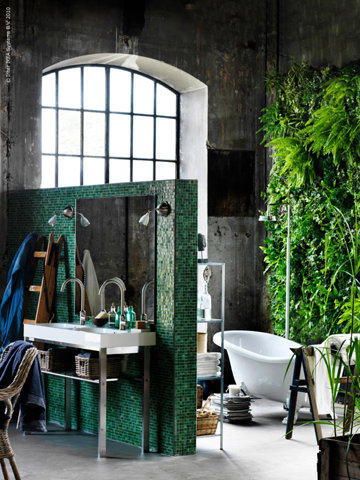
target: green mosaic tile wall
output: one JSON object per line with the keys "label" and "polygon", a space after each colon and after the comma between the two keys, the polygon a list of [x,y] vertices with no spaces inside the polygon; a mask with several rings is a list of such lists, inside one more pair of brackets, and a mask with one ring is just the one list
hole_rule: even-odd
{"label": "green mosaic tile wall", "polygon": [[[196,299],[197,277],[197,182],[190,180],[165,181],[17,191],[9,192],[8,250],[11,259],[27,234],[32,231],[47,237],[53,230],[56,240],[61,233],[65,238],[58,272],[57,287],[58,292],[63,281],[74,273],[75,222],[63,218],[52,228],[46,222],[55,213],[69,204],[75,206],[77,198],[144,195],[156,195],[158,202],[165,200],[171,204],[172,211],[168,218],[157,216],[157,344],[151,352],[150,450],[170,455],[183,455],[195,453],[196,443]],[[108,410],[107,437],[140,446],[142,421],[142,383],[140,377],[142,370],[142,352],[137,355],[130,355],[126,374],[119,381],[108,385]],[[97,433],[97,386],[84,382],[72,381],[72,426],[88,432]],[[64,380],[45,375],[49,419],[64,424],[63,398]],[[56,321],[75,321],[73,283],[63,294],[57,292],[56,302]],[[31,303],[27,319],[33,315]]]}

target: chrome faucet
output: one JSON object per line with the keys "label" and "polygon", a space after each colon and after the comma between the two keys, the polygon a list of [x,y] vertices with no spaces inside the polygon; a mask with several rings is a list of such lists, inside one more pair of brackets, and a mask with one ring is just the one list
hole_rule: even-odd
{"label": "chrome faucet", "polygon": [[147,282],[143,285],[141,295],[141,320],[147,321],[146,304],[146,296],[147,288],[152,284],[154,284],[154,280]]}
{"label": "chrome faucet", "polygon": [[81,293],[81,303],[79,315],[80,319],[80,325],[85,325],[86,320],[85,303],[85,287],[82,281],[78,278],[71,278],[73,277],[66,279],[63,283],[61,287],[60,292],[63,292],[67,283],[71,282],[75,282],[79,284]]}
{"label": "chrome faucet", "polygon": [[114,277],[112,278],[104,281],[104,282],[101,286],[98,293],[101,297],[100,301],[101,311],[105,310],[105,287],[110,284],[114,284],[118,286],[120,290],[121,295],[120,297],[121,319],[124,320],[125,318],[124,312],[125,298],[125,294],[126,288],[124,283],[123,280],[118,277]]}

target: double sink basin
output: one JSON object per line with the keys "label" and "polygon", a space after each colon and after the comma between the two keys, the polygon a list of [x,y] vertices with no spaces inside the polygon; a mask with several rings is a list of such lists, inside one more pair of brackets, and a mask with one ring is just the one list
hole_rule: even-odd
{"label": "double sink basin", "polygon": [[152,346],[156,344],[156,336],[155,332],[134,329],[127,331],[103,327],[99,327],[88,325],[83,325],[71,323],[40,323],[36,324],[24,324],[24,337],[29,340],[34,341],[48,342],[49,343],[98,351],[102,349],[107,349],[107,354],[126,354],[137,353],[140,346]]}

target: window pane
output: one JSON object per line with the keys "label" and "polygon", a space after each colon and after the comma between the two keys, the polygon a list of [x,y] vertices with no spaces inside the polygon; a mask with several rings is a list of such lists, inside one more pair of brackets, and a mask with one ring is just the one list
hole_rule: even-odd
{"label": "window pane", "polygon": [[131,73],[123,70],[112,68],[110,71],[110,110],[113,111],[126,112],[130,112],[131,106]]}
{"label": "window pane", "polygon": [[59,153],[72,154],[80,154],[80,112],[69,111],[59,110]]}
{"label": "window pane", "polygon": [[49,156],[43,155],[42,158],[41,173],[41,188],[51,188],[55,187],[55,156]]}
{"label": "window pane", "polygon": [[151,161],[140,161],[134,160],[133,163],[133,181],[149,181],[153,180],[153,162]]}
{"label": "window pane", "polygon": [[42,129],[42,153],[55,153],[56,149],[56,114],[55,109],[50,109],[42,108],[42,117],[41,121]]}
{"label": "window pane", "polygon": [[176,177],[176,164],[172,162],[164,162],[156,161],[156,180],[164,180],[175,179]]}
{"label": "window pane", "polygon": [[51,73],[51,74],[44,75],[42,78],[42,106],[51,106],[55,107],[56,103],[56,80],[55,73]]}
{"label": "window pane", "polygon": [[140,158],[153,158],[153,118],[146,117],[134,116],[133,123],[133,156]]}
{"label": "window pane", "polygon": [[163,159],[176,160],[176,119],[171,119],[157,118],[156,123],[157,126],[156,131],[156,159]]}
{"label": "window pane", "polygon": [[105,152],[105,114],[101,113],[96,113],[84,112],[84,155],[97,155],[102,156]]}
{"label": "window pane", "polygon": [[58,72],[58,77],[59,87],[59,107],[76,108],[80,108],[81,102],[81,85],[80,68],[70,68]]}
{"label": "window pane", "polygon": [[103,184],[105,181],[105,160],[102,158],[88,158],[84,157],[83,162],[83,185]]}
{"label": "window pane", "polygon": [[123,157],[130,157],[130,115],[110,114],[109,141],[109,148],[110,156]]}
{"label": "window pane", "polygon": [[171,91],[167,88],[157,83],[157,101],[156,106],[157,110],[156,111],[157,115],[176,116],[176,94]]}
{"label": "window pane", "polygon": [[109,183],[113,183],[130,182],[130,161],[128,160],[110,159],[109,164]]}
{"label": "window pane", "polygon": [[134,86],[133,105],[133,109],[134,113],[154,114],[154,81],[140,75],[136,74],[134,76]]}
{"label": "window pane", "polygon": [[58,187],[73,186],[80,185],[80,157],[65,157],[59,156],[58,161]]}
{"label": "window pane", "polygon": [[94,110],[105,110],[105,67],[84,67],[84,108]]}

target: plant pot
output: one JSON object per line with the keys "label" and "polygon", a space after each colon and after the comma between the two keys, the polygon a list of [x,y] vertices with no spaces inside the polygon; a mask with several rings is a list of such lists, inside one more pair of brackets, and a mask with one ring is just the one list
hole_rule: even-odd
{"label": "plant pot", "polygon": [[349,446],[349,436],[322,438],[319,443],[318,462],[317,466],[318,474],[318,480],[349,480],[360,479],[360,434],[356,434],[352,438]]}

